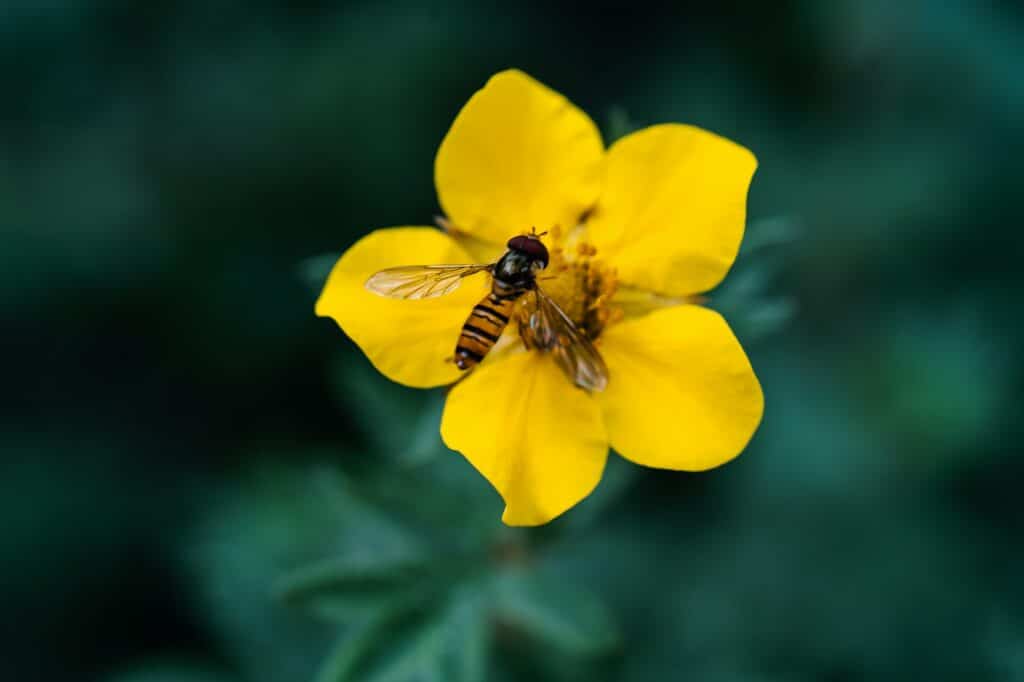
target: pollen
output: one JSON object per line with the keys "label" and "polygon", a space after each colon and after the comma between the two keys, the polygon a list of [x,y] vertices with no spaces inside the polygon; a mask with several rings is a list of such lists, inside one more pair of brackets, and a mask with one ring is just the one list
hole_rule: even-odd
{"label": "pollen", "polygon": [[[590,339],[596,339],[607,325],[621,318],[621,311],[611,303],[617,288],[617,279],[615,269],[599,259],[597,249],[590,244],[582,241],[572,244],[564,244],[560,232],[556,227],[552,232],[552,245],[549,249],[550,259],[548,267],[537,276],[538,285],[569,316],[579,329],[585,331]],[[520,329],[528,329],[528,320],[536,305],[532,296],[525,296],[519,314]]]}

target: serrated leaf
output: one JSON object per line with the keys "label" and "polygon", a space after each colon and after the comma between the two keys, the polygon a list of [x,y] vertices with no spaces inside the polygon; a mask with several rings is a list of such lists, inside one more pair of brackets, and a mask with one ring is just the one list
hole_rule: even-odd
{"label": "serrated leaf", "polygon": [[535,642],[536,646],[546,651],[554,651],[573,657],[594,657],[611,652],[620,645],[620,633],[607,608],[598,598],[578,586],[556,581],[537,574],[513,571],[499,575],[494,582],[495,614],[501,624],[517,630]]}

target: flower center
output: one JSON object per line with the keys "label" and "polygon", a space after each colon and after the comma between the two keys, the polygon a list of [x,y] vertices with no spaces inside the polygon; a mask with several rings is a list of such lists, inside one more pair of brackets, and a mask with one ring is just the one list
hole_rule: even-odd
{"label": "flower center", "polygon": [[[548,267],[537,275],[538,285],[591,340],[596,339],[607,325],[621,316],[621,311],[610,302],[617,289],[617,277],[614,269],[597,258],[597,249],[585,242],[579,242],[574,247],[562,246],[556,231],[552,240],[555,245],[549,249],[550,259]],[[518,317],[520,333],[529,328],[528,321],[536,306],[533,296],[525,296]]]}

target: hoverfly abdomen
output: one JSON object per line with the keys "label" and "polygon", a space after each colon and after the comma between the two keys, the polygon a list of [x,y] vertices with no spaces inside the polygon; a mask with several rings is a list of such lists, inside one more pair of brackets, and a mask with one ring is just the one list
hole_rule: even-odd
{"label": "hoverfly abdomen", "polygon": [[509,240],[505,254],[492,267],[491,292],[476,305],[462,328],[454,355],[454,362],[459,369],[467,370],[480,363],[498,340],[513,315],[515,303],[522,296],[535,288],[535,272],[547,266],[549,252],[536,236],[518,236]]}
{"label": "hoverfly abdomen", "polygon": [[498,340],[512,317],[515,302],[524,291],[500,295],[491,292],[474,307],[462,328],[454,355],[454,362],[458,368],[464,370],[469,369],[480,363]]}

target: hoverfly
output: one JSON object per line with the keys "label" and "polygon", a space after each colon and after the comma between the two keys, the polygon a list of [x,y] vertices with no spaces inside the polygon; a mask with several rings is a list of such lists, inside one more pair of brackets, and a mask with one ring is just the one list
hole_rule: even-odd
{"label": "hoverfly", "polygon": [[438,297],[454,292],[466,277],[485,271],[491,276],[491,291],[472,310],[462,328],[454,352],[453,361],[460,370],[468,370],[480,363],[498,340],[513,315],[515,303],[530,291],[535,296],[536,306],[529,318],[529,329],[519,332],[527,345],[552,354],[557,364],[573,383],[586,390],[601,391],[606,387],[608,374],[605,363],[585,333],[580,330],[568,316],[537,284],[536,274],[548,266],[549,256],[547,249],[536,234],[513,236],[507,243],[507,251],[492,264],[403,266],[382,270],[369,277],[364,286],[371,292],[393,298],[413,300]]}

